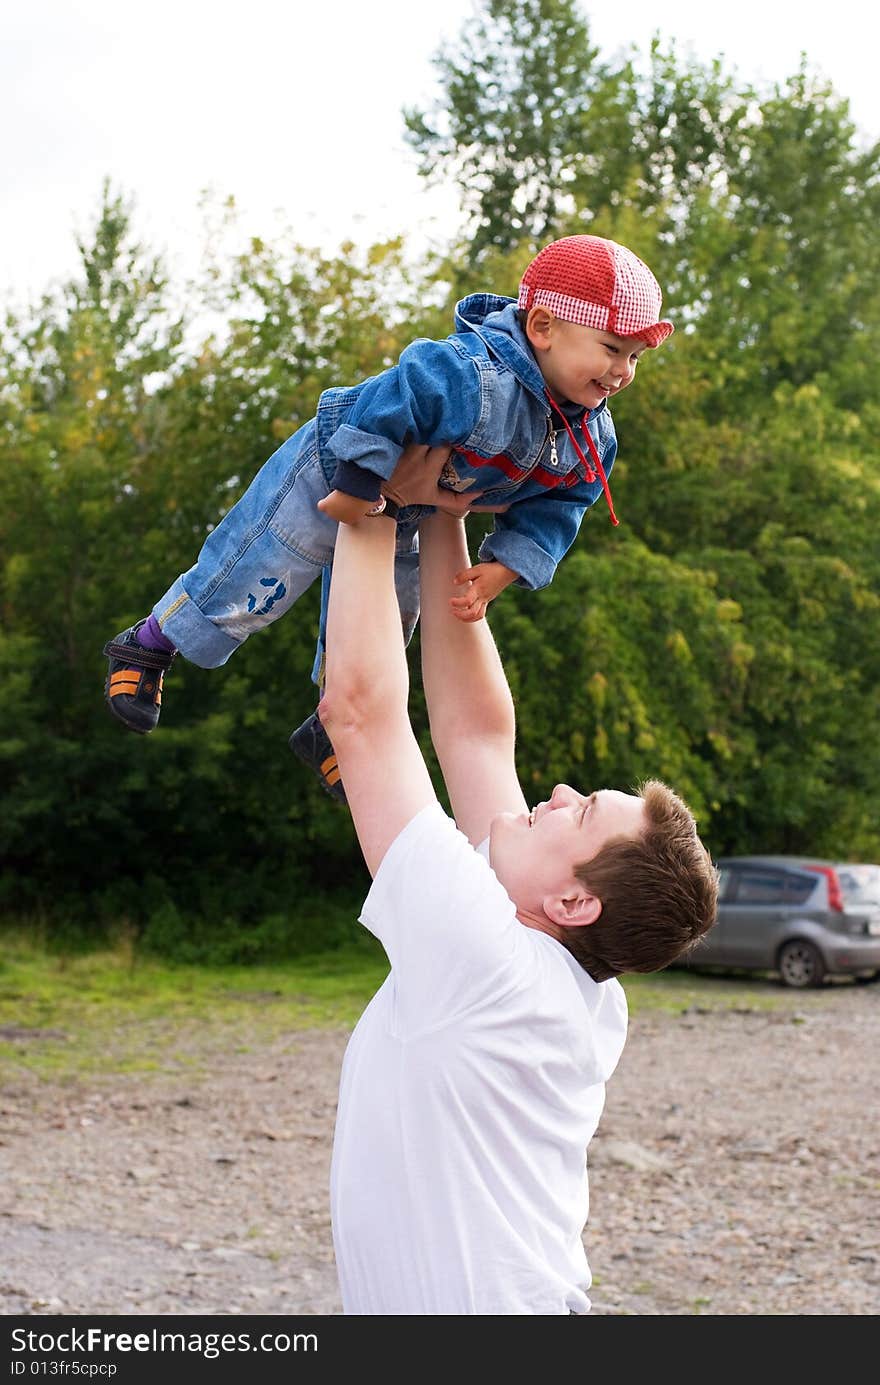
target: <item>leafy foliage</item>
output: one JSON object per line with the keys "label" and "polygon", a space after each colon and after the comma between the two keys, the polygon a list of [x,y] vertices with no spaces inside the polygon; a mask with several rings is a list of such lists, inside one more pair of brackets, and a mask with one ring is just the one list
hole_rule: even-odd
{"label": "leafy foliage", "polygon": [[[880,326],[877,150],[861,142],[844,102],[803,68],[773,93],[759,93],[655,43],[644,61],[601,62],[574,0],[484,0],[475,26],[439,63],[445,93],[437,111],[405,117],[427,176],[456,176],[474,219],[473,242],[414,265],[400,242],[332,254],[259,242],[213,265],[199,291],[223,326],[199,339],[193,321],[175,310],[160,264],[133,239],[131,209],[107,187],[76,278],[4,324],[0,352],[0,904],[8,914],[77,919],[92,931],[125,923],[149,948],[183,956],[250,957],[321,945],[324,913],[318,904],[294,927],[294,904],[333,890],[355,899],[367,883],[348,820],[288,754],[286,737],[314,705],[309,680],[318,592],[213,673],[176,661],[160,733],[144,739],[125,734],[102,706],[103,641],[149,609],[277,445],[313,414],[319,391],[381,371],[415,335],[444,336],[456,296],[478,288],[511,294],[539,239],[587,227],[631,245],[655,268],[679,331],[641,366],[638,382],[614,405],[621,452],[611,480],[623,526],[612,531],[599,505],[548,590],[504,593],[490,614],[518,703],[520,771],[536,800],[558,779],[629,787],[649,775],[667,778],[693,805],[714,851],[775,850],[879,859],[880,665],[880,418],[872,376]],[[413,712],[429,753],[414,647]],[[475,543],[487,521],[469,520]]]}
{"label": "leafy foliage", "polygon": [[602,89],[606,74],[573,0],[487,0],[482,10],[465,28],[459,46],[441,50],[434,60],[444,91],[435,111],[408,110],[404,116],[408,139],[420,157],[420,169],[426,177],[453,175],[460,187],[464,207],[472,212],[475,221],[474,250],[493,245],[505,250],[524,237],[540,238],[559,216],[571,171],[570,160],[582,127],[584,96]]}

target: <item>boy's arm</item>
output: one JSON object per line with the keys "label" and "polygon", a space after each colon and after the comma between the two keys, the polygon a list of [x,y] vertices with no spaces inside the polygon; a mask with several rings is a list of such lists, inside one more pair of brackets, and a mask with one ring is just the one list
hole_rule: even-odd
{"label": "boy's arm", "polygon": [[479,549],[480,561],[501,563],[516,574],[517,585],[534,591],[547,586],[552,580],[558,565],[576,538],[586,511],[602,493],[601,484],[580,483],[564,491],[554,490],[514,502],[506,511],[496,517],[493,532],[486,535]]}
{"label": "boy's arm", "polygon": [[345,515],[334,513],[335,495],[330,506],[321,505],[331,518],[346,519],[351,513],[353,522],[379,499],[381,484],[390,478],[406,443],[445,445],[466,441],[477,425],[484,402],[476,364],[447,341],[417,340],[405,349],[396,365],[363,383],[343,422],[326,442],[326,451],[336,464],[333,482],[336,491],[365,503],[361,511],[349,506]]}
{"label": "boy's arm", "polygon": [[454,613],[462,621],[476,621],[484,618],[489,603],[513,582],[532,590],[545,586],[552,580],[559,562],[574,541],[586,511],[601,493],[602,488],[580,481],[576,486],[562,491],[549,491],[512,503],[496,519],[494,531],[485,537],[479,552],[480,563],[456,575],[455,582],[465,589],[450,602]]}
{"label": "boy's arm", "polygon": [[470,566],[463,522],[438,512],[420,524],[421,623],[422,670],[432,737],[458,826],[476,846],[487,836],[491,819],[501,812],[524,813],[528,809],[515,770],[515,717],[512,697],[488,623],[466,623],[454,617],[448,594],[457,574]]}
{"label": "boy's arm", "polygon": [[374,876],[389,846],[413,817],[436,798],[426,766],[411,728],[407,709],[408,675],[401,624],[393,580],[396,524],[379,515],[354,525],[341,525],[336,543],[327,620],[326,693],[320,705],[320,717],[333,743],[356,831],[368,869]]}

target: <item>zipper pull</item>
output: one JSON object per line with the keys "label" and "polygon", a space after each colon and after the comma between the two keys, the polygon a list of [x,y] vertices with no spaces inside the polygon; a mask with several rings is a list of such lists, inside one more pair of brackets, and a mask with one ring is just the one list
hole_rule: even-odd
{"label": "zipper pull", "polygon": [[557,467],[559,463],[556,442],[556,432],[551,429],[550,438],[550,458],[552,466]]}

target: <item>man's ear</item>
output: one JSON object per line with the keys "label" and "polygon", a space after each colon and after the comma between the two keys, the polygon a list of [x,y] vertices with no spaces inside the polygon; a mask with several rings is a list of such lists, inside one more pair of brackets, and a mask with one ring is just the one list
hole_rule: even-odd
{"label": "man's ear", "polygon": [[561,927],[582,927],[593,923],[601,916],[602,904],[598,897],[579,887],[576,893],[565,895],[555,895],[546,897],[543,901],[544,912],[551,921]]}
{"label": "man's ear", "polygon": [[533,348],[538,351],[547,350],[551,343],[553,316],[548,309],[541,306],[537,306],[530,309],[527,316],[525,330],[528,341]]}

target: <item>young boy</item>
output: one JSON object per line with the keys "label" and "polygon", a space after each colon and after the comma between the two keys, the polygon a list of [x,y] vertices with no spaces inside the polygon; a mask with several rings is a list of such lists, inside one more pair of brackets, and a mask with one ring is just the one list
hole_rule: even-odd
{"label": "young boy", "polygon": [[[546,245],[525,270],[516,300],[489,294],[473,294],[455,307],[455,333],[443,341],[417,340],[404,350],[396,366],[351,388],[329,388],[319,398],[317,413],[270,457],[235,506],[208,536],[194,566],[180,576],[147,617],[108,642],[105,694],[112,712],[132,731],[149,733],[158,723],[164,674],[176,652],[203,668],[220,666],[249,635],[280,617],[331,563],[338,524],[384,513],[397,522],[396,590],[407,641],[418,618],[418,521],[431,507],[412,505],[399,508],[382,494],[407,443],[453,447],[440,485],[452,491],[478,493],[481,508],[496,509],[494,528],[479,547],[479,563],[458,576],[467,585],[452,607],[461,620],[480,619],[492,599],[513,582],[532,591],[547,585],[575,538],[586,511],[603,492],[616,525],[607,478],[618,446],[607,400],[631,383],[642,351],[659,345],[674,329],[660,318],[661,290],[649,268],[625,246],[595,236],[571,236]],[[291,736],[291,748],[316,770],[329,793],[345,802],[331,745],[315,713]],[[322,683],[327,583],[326,577],[314,681]]]}

